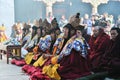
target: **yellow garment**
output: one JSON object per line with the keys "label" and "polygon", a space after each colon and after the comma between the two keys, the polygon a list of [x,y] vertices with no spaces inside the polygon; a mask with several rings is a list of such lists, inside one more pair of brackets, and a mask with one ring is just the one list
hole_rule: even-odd
{"label": "yellow garment", "polygon": [[6,28],[4,26],[0,26],[0,31],[5,31]]}
{"label": "yellow garment", "polygon": [[57,64],[58,58],[58,56],[54,56],[51,60],[51,63],[54,64],[52,65]]}
{"label": "yellow garment", "polygon": [[0,42],[3,42],[7,40],[7,38],[5,34],[2,35],[2,33],[0,37]]}
{"label": "yellow garment", "polygon": [[25,58],[25,60],[26,64],[30,64],[30,63],[32,60],[34,56],[35,55],[31,52],[27,54]]}
{"label": "yellow garment", "polygon": [[60,65],[61,64],[55,64],[52,68],[52,73],[51,78],[53,78],[57,80],[60,80],[61,78],[57,71],[57,70]]}
{"label": "yellow garment", "polygon": [[47,59],[44,59],[42,55],[41,57],[32,65],[36,67],[41,66],[45,63]]}
{"label": "yellow garment", "polygon": [[60,76],[57,72],[57,70],[60,65],[61,64],[54,64],[56,65],[51,66],[53,65],[44,66],[42,70],[43,74],[45,74],[49,76],[51,78],[55,78],[53,79],[60,80],[62,78]]}
{"label": "yellow garment", "polygon": [[0,26],[0,42],[3,42],[7,40],[7,38],[5,34],[5,27],[4,26]]}
{"label": "yellow garment", "polygon": [[42,69],[42,73],[45,74],[49,71],[47,70],[50,70],[52,65],[47,65],[49,66],[44,66]]}

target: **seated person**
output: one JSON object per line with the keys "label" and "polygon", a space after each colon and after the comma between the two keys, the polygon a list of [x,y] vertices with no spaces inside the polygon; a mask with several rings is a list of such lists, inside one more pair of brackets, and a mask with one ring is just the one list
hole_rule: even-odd
{"label": "seated person", "polygon": [[120,69],[119,66],[120,68],[120,49],[119,51],[120,47],[120,29],[118,28],[113,27],[110,31],[111,37],[110,43],[106,51],[104,56],[103,57],[101,64],[101,68],[102,67],[105,69],[103,70],[107,70],[109,74],[110,77],[115,78],[119,78],[120,80],[120,71],[119,73]]}
{"label": "seated person", "polygon": [[[43,59],[42,56],[37,60],[37,62],[39,65],[39,69],[35,69],[35,71],[31,76],[33,80],[34,76],[37,76],[35,77],[42,76],[39,74],[41,74],[40,70],[42,70],[42,69],[45,65],[49,65],[51,61],[51,57],[54,56],[58,55],[62,50],[66,43],[70,38],[70,37],[74,35],[75,31],[74,27],[70,24],[68,24],[64,26],[64,32],[59,35],[55,42],[54,46],[53,47],[52,54],[48,56],[49,55],[44,55]],[[35,64],[34,66],[36,66]]]}
{"label": "seated person", "polygon": [[[87,56],[88,52],[87,51],[89,48],[87,43],[83,37],[82,36],[81,30],[85,28],[82,26],[78,26],[76,35],[70,38],[65,45],[59,55],[52,58],[51,61],[52,64],[46,65],[42,68],[42,74],[46,74],[47,75],[51,78],[59,80],[60,79],[66,80],[67,79],[75,79],[79,77],[85,76],[91,74],[89,68],[87,60]],[[37,80],[41,79],[40,74],[39,75],[35,75],[35,72],[31,77],[32,80],[37,79]],[[66,31],[66,30],[67,29],[63,30]],[[67,34],[66,36],[68,36]]]}
{"label": "seated person", "polygon": [[93,27],[93,35],[91,37],[89,42],[90,46],[90,52],[89,56],[91,65],[91,71],[95,72],[99,72],[101,70],[98,69],[100,64],[101,58],[104,54],[108,45],[109,45],[110,40],[109,35],[108,35],[104,32],[103,27],[98,25],[98,26]]}
{"label": "seated person", "polygon": [[[33,65],[35,61],[36,63],[37,59],[39,59],[40,56],[45,53],[48,54],[49,54],[50,50],[50,47],[52,43],[53,45],[52,41],[53,43],[55,39],[56,41],[55,37],[56,39],[55,34],[55,33],[54,29],[51,29],[49,32],[49,34],[42,38],[41,38],[39,43],[38,46],[37,46],[34,48],[32,53],[28,53],[28,54],[25,58],[26,63],[29,64]],[[24,66],[23,66],[22,70],[26,71],[27,68],[25,67],[30,65],[26,65]]]}
{"label": "seated person", "polygon": [[120,68],[120,53],[119,55],[120,51],[119,48],[120,50],[120,29],[118,28],[113,27],[110,31],[111,35],[111,39],[109,44],[106,49],[104,54],[101,58],[99,66],[99,70],[103,71],[101,72],[100,72],[84,77],[77,79],[80,80],[105,80],[106,76],[108,80],[110,77],[110,80],[114,78],[114,80],[115,80],[116,77],[116,80],[119,80],[120,78],[120,71],[119,73],[120,69],[119,66]]}
{"label": "seated person", "polygon": [[24,58],[28,52],[32,52],[32,51],[36,44],[35,44],[37,40],[37,34],[36,36],[37,32],[37,28],[38,27],[34,26],[32,28],[32,34],[30,34],[29,38],[25,44],[22,48],[22,52],[21,50],[22,54],[23,59]]}
{"label": "seated person", "polygon": [[[51,59],[51,61],[53,65],[52,66],[51,64],[52,68],[50,68],[46,71],[45,72],[49,77],[57,79],[75,79],[79,77],[85,76],[91,74],[89,68],[87,60],[87,56],[88,52],[86,51],[90,48],[89,47],[87,43],[83,37],[82,36],[82,31],[84,28],[84,26],[77,26],[76,31],[76,35],[69,39],[68,41],[61,52],[58,56],[58,58],[57,63],[53,63],[55,62],[54,58],[55,60],[55,57]],[[44,69],[43,67],[43,73],[44,71],[45,67]],[[52,72],[54,74],[51,74],[51,70]]]}
{"label": "seated person", "polygon": [[31,26],[30,25],[26,25],[22,30],[22,41],[21,39],[22,48],[26,43],[29,38],[30,38],[31,34],[30,30]]}

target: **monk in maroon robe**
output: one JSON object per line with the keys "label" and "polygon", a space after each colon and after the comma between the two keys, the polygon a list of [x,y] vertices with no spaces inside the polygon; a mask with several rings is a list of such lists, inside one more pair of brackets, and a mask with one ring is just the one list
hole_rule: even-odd
{"label": "monk in maroon robe", "polygon": [[120,29],[118,28],[113,27],[110,32],[111,34],[111,39],[109,45],[107,47],[107,49],[106,49],[104,54],[101,58],[99,66],[99,70],[103,72],[99,72],[85,77],[80,78],[77,80],[104,80],[106,76],[109,80],[109,78],[114,78],[116,80],[120,80]]}
{"label": "monk in maroon robe", "polygon": [[98,68],[99,68],[100,61],[103,54],[104,54],[107,47],[110,42],[110,39],[108,35],[106,34],[101,26],[97,26],[93,28],[93,33],[92,37],[91,37],[89,42],[90,48],[90,52],[89,56],[91,65],[91,69],[94,73],[95,72],[99,70]]}
{"label": "monk in maroon robe", "polygon": [[118,28],[112,28],[110,32],[111,34],[111,40],[109,45],[102,59],[101,63],[101,67],[104,67],[106,69],[103,69],[108,71],[110,76],[113,77],[119,77],[120,79],[120,29]]}

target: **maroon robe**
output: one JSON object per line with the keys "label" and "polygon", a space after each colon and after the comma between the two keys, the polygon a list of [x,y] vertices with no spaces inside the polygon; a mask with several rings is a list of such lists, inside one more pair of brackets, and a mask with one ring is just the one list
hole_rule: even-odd
{"label": "maroon robe", "polygon": [[114,42],[113,40],[112,42],[112,39],[105,53],[102,58],[100,66],[101,64],[101,68],[102,67],[109,71],[110,73],[110,75],[116,76],[120,76],[120,34],[119,34]]}
{"label": "maroon robe", "polygon": [[109,45],[110,41],[110,39],[108,35],[102,31],[100,34],[100,36],[99,34],[97,38],[96,38],[92,36],[89,42],[90,48],[90,52],[89,56],[91,65],[91,69],[94,71],[95,69],[96,71],[99,66],[101,59],[101,58],[104,54],[108,45]]}
{"label": "maroon robe", "polygon": [[88,59],[81,56],[80,53],[81,52],[78,52],[73,49],[72,48],[71,54],[67,56],[63,57],[63,58],[60,62],[60,66],[57,71],[58,71],[58,73],[61,77],[63,80],[68,79],[74,79],[89,75],[91,74],[89,65],[88,60]]}

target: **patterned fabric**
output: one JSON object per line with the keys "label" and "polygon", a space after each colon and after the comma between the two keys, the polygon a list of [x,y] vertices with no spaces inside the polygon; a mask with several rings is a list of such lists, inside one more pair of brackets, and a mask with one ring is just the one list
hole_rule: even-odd
{"label": "patterned fabric", "polygon": [[93,36],[91,38],[89,42],[90,48],[90,52],[89,57],[92,65],[92,69],[93,67],[94,69],[99,67],[99,66],[101,62],[101,59],[103,58],[101,58],[104,54],[107,49],[108,44],[109,46],[110,39],[109,35],[108,35],[102,31],[100,34],[100,36],[99,34],[97,38]]}
{"label": "patterned fabric", "polygon": [[90,49],[89,45],[88,44],[84,38],[81,39],[81,40],[77,38],[76,38],[74,42],[73,43],[73,47],[76,51],[80,51],[82,55],[83,54],[84,55],[85,54],[86,55],[87,54],[87,50]]}
{"label": "patterned fabric", "polygon": [[63,45],[64,40],[63,36],[65,35],[62,33],[61,33],[56,40],[55,45],[54,43],[54,47],[57,46],[57,49],[56,54],[60,54],[59,53]]}
{"label": "patterned fabric", "polygon": [[51,42],[51,36],[50,35],[46,35],[46,36],[40,39],[39,44],[38,44],[40,49],[43,51],[45,51],[50,48]]}
{"label": "patterned fabric", "polygon": [[30,36],[28,40],[27,39],[27,43],[22,47],[26,48],[30,48],[34,46],[34,44],[35,46],[38,38],[38,36],[36,34],[31,41],[31,37],[33,36]]}
{"label": "patterned fabric", "polygon": [[29,40],[31,35],[29,32],[23,39],[22,42]]}
{"label": "patterned fabric", "polygon": [[27,47],[31,40],[32,34],[30,34],[29,39],[28,37],[27,41],[23,47],[23,48],[27,48]]}
{"label": "patterned fabric", "polygon": [[[87,57],[82,54],[87,54],[87,49],[89,49],[89,47],[84,38],[80,39],[76,37],[76,35],[74,36],[70,39],[68,41],[59,55],[58,60],[59,64],[53,64],[53,60],[55,63],[56,59],[54,56],[51,60],[52,64],[52,65],[45,66],[42,68],[43,74],[45,74],[49,76],[49,77],[57,80],[61,80],[61,78],[65,80],[68,79],[72,79],[72,80],[77,78],[80,77],[85,76],[91,74],[88,67],[87,59],[84,59],[84,57]],[[79,54],[80,52],[80,56]]]}
{"label": "patterned fabric", "polygon": [[60,58],[64,58],[62,57],[65,56],[70,55],[71,50],[74,49],[77,51],[79,51],[83,57],[86,57],[87,53],[87,50],[90,49],[88,44],[87,43],[84,38],[80,39],[75,36],[73,36],[67,43],[63,49],[59,56],[58,61],[62,59]]}
{"label": "patterned fabric", "polygon": [[11,38],[11,39],[6,41],[5,43],[4,41],[4,45],[21,45],[21,43],[16,39],[18,38]]}
{"label": "patterned fabric", "polygon": [[37,41],[38,37],[37,35],[35,36],[34,37],[29,43],[27,47],[31,48],[32,47],[35,45],[37,45]]}
{"label": "patterned fabric", "polygon": [[38,37],[37,35],[33,37],[32,41],[31,39],[31,35],[27,37],[29,37],[29,38],[24,46],[22,47],[21,52],[22,54],[20,55],[24,58],[28,53],[28,52],[32,52],[27,50],[25,50],[33,47],[36,45],[36,44]]}

